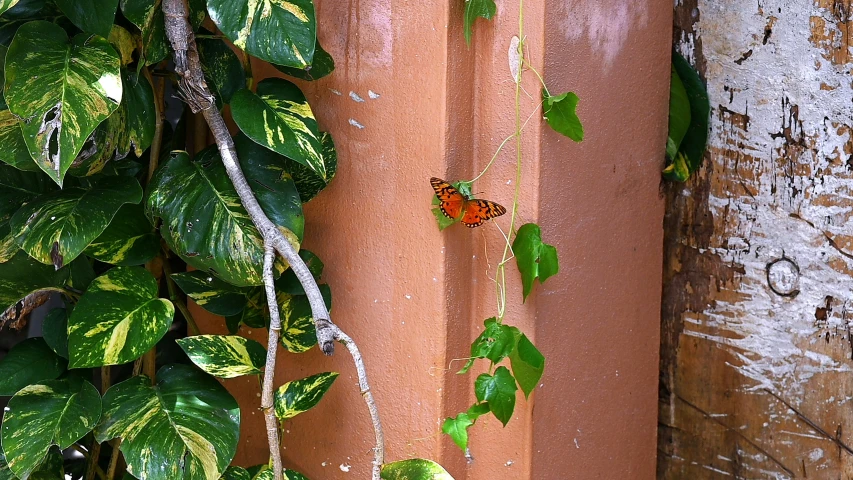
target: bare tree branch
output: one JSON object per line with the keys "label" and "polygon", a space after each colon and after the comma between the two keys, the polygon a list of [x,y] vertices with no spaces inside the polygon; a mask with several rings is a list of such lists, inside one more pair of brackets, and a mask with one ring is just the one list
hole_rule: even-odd
{"label": "bare tree branch", "polygon": [[372,472],[372,480],[380,480],[381,467],[384,462],[384,436],[376,404],[370,389],[362,356],[354,341],[332,322],[321,293],[312,274],[293,246],[273,222],[266,215],[257,201],[240,167],[234,144],[223,118],[215,105],[215,99],[205,81],[196,46],[194,34],[187,19],[188,11],[186,0],[163,0],[162,5],[165,16],[166,31],[174,52],[176,71],[179,77],[179,94],[195,113],[201,111],[214,137],[227,173],[251,219],[263,238],[265,247],[264,278],[271,319],[268,342],[268,352],[263,388],[262,399],[272,460],[276,480],[282,480],[282,471],[277,422],[274,416],[273,403],[273,381],[279,332],[281,328],[277,302],[272,277],[272,267],[276,252],[285,259],[303,287],[311,306],[319,348],[327,355],[334,354],[334,341],[339,341],[346,346],[352,357],[356,367],[361,393],[369,409],[376,440]]}

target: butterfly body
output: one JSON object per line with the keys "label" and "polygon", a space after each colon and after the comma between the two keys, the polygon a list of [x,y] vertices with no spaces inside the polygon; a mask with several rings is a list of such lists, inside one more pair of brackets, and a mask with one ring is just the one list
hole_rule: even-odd
{"label": "butterfly body", "polygon": [[467,227],[472,228],[482,225],[485,221],[502,215],[506,213],[506,208],[492,201],[479,199],[469,199],[450,183],[432,176],[430,182],[440,203],[439,207],[443,214],[449,218],[456,220],[461,218],[461,222]]}

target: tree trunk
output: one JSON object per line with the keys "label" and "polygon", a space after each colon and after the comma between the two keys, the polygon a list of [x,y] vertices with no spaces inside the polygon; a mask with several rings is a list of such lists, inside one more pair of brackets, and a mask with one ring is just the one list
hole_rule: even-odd
{"label": "tree trunk", "polygon": [[662,318],[658,478],[851,478],[853,474],[853,339],[850,323],[853,307],[853,79],[853,6],[849,0],[676,0],[674,45],[695,65],[707,83],[712,108],[709,147],[702,170],[686,184],[668,184]]}

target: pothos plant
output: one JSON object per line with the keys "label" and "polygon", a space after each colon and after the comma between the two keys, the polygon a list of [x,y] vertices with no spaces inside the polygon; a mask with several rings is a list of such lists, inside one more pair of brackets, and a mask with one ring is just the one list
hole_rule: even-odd
{"label": "pothos plant", "polygon": [[[324,265],[316,255],[299,248],[303,238],[303,207],[333,179],[337,166],[333,137],[319,129],[310,106],[297,85],[280,78],[252,81],[251,56],[270,63],[287,75],[309,81],[329,75],[335,63],[317,42],[315,9],[312,0],[254,2],[249,0],[21,0],[0,0],[0,61],[3,88],[0,107],[0,328],[23,329],[33,310],[49,301],[59,305],[44,317],[43,335],[20,342],[0,362],[0,396],[10,396],[0,426],[0,480],[37,478],[140,479],[305,479],[281,463],[279,423],[316,406],[338,375],[327,371],[281,385],[272,384],[277,349],[299,354],[315,346],[332,355],[336,341],[344,345],[353,358],[376,437],[371,478],[450,478],[434,461],[416,459],[386,464],[381,424],[356,343],[330,320],[331,290],[318,284]],[[229,393],[214,379],[254,374],[263,378],[261,403],[270,447],[270,463],[247,469],[230,466],[239,441],[240,409]],[[232,335],[199,335],[185,298],[224,318]],[[267,347],[238,334],[242,326],[269,329]],[[220,111],[227,106],[240,132],[231,137]],[[165,120],[167,108],[178,113],[176,122]],[[209,135],[217,145],[206,146]]]}
{"label": "pothos plant", "polygon": [[[441,429],[464,451],[467,458],[471,459],[468,429],[482,416],[490,413],[505,426],[514,412],[518,388],[528,399],[544,373],[546,359],[525,333],[505,321],[507,301],[506,265],[515,259],[522,283],[522,301],[526,301],[537,280],[541,283],[559,272],[557,248],[543,241],[541,229],[536,223],[526,223],[517,228],[522,166],[521,134],[528,120],[541,111],[546,122],[556,131],[579,143],[583,140],[584,130],[576,110],[580,98],[573,92],[552,95],[543,78],[525,56],[524,4],[519,0],[519,33],[512,39],[509,54],[510,72],[515,82],[515,131],[505,138],[483,170],[475,178],[451,183],[433,177],[432,182],[435,193],[433,212],[441,230],[457,222],[473,229],[508,212],[506,208],[491,201],[471,198],[471,185],[486,174],[508,141],[515,140],[515,168],[514,191],[507,232],[495,223],[505,241],[501,260],[497,265],[495,277],[497,307],[495,315],[485,320],[483,332],[472,342],[467,362],[458,374],[467,374],[479,359],[487,361],[486,371],[478,375],[474,382],[475,402],[467,410],[445,420]],[[494,0],[465,0],[463,24],[465,39],[470,44],[476,18],[492,19],[498,10]],[[541,99],[526,120],[522,117],[522,76],[527,71],[533,72],[542,84]]]}

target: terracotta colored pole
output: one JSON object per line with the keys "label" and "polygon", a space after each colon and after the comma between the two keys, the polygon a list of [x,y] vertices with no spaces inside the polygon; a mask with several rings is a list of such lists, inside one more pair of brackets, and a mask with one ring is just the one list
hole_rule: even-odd
{"label": "terracotta colored pole", "polygon": [[[500,2],[494,22],[477,21],[472,47],[465,46],[461,24],[463,3],[368,0],[318,2],[319,40],[336,60],[336,72],[314,83],[301,82],[321,126],[333,134],[339,155],[338,175],[329,188],[306,206],[306,246],[325,261],[324,279],[333,290],[333,319],[360,344],[385,429],[388,461],[416,456],[437,459],[459,480],[556,480],[570,478],[651,478],[654,474],[663,201],[658,196],[667,122],[671,2],[660,0],[641,2],[525,2],[525,28],[531,63],[544,75],[553,93],[571,89],[579,93],[588,139],[580,146],[554,133],[538,119],[539,81],[531,71],[523,75],[522,117],[534,114],[523,133],[521,222],[539,221],[548,242],[558,245],[562,270],[522,304],[515,262],[508,264],[508,323],[526,331],[549,358],[545,376],[528,403],[519,395],[515,416],[506,429],[494,418],[483,418],[471,431],[472,465],[439,429],[444,418],[464,410],[474,400],[472,385],[479,371],[456,376],[471,342],[482,330],[483,320],[495,314],[494,270],[505,240],[491,223],[473,230],[458,225],[439,233],[430,209],[430,176],[468,180],[479,172],[504,138],[515,130],[514,86],[506,57],[511,37],[519,31],[516,2]],[[314,350],[300,355],[282,354],[275,384],[323,371],[339,371],[342,375],[317,408],[288,421],[282,439],[285,464],[315,479],[368,479],[374,438],[350,359],[341,350],[331,359]],[[266,462],[267,456],[257,379],[236,379],[225,382],[243,407],[242,441],[236,461],[246,466]],[[475,191],[508,207],[512,202],[516,156],[510,141],[492,169],[475,184]],[[224,323],[193,308],[203,331],[225,333]],[[256,79],[279,74],[270,67],[254,64]],[[263,342],[266,332],[242,332]],[[506,229],[508,217],[497,220]]]}

